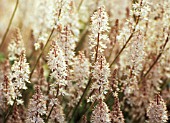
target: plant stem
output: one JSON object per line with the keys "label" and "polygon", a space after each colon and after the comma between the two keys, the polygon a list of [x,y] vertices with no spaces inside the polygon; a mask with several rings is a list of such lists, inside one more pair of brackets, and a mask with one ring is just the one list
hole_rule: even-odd
{"label": "plant stem", "polygon": [[90,77],[87,85],[83,93],[83,94],[80,99],[78,103],[74,109],[73,112],[72,116],[69,121],[69,123],[72,121],[75,114],[76,113],[79,106],[86,95],[87,92],[90,86],[92,81],[91,82],[91,77]]}
{"label": "plant stem", "polygon": [[[54,104],[51,109],[49,113],[45,122],[46,123],[48,123],[48,121],[53,110],[56,105],[57,104]],[[57,93],[55,97],[56,99],[58,97],[60,86],[58,84],[57,89]]]}
{"label": "plant stem", "polygon": [[84,0],[81,0],[80,4],[79,5],[77,10],[79,11],[82,4]]}
{"label": "plant stem", "polygon": [[15,98],[13,105],[9,107],[7,114],[5,116],[4,123],[6,123],[8,119],[9,116],[13,110],[16,100]]}
{"label": "plant stem", "polygon": [[36,61],[36,62],[30,74],[30,80],[36,67],[42,55],[50,40],[55,29],[54,27],[53,29],[52,29],[47,41],[40,54],[37,60]]}
{"label": "plant stem", "polygon": [[99,37],[100,39],[100,33],[98,33],[97,41],[97,45],[95,57],[95,63],[97,60],[98,54],[99,44],[99,40],[100,42]]}
{"label": "plant stem", "polygon": [[45,122],[46,123],[48,123],[48,121],[53,110],[55,106],[55,104],[54,104],[51,109]]}
{"label": "plant stem", "polygon": [[1,42],[0,47],[0,51],[2,47],[5,41],[5,40],[10,28],[14,17],[17,9],[18,8],[19,0],[17,0],[16,3],[14,10],[11,17],[7,28]]}
{"label": "plant stem", "polygon": [[164,44],[163,45],[161,50],[162,50],[158,55],[156,59],[152,64],[145,74],[144,73],[143,78],[145,78],[156,64],[162,55],[163,51],[165,48],[169,40],[168,36],[169,38],[169,34],[166,39]]}
{"label": "plant stem", "polygon": [[136,27],[139,21],[139,16],[136,22],[136,24],[133,30],[132,31],[132,32],[126,42],[118,53],[115,58],[111,63],[109,67],[113,67],[112,66],[116,61],[119,57],[122,52],[123,52],[127,45],[130,41],[133,36],[136,29]]}

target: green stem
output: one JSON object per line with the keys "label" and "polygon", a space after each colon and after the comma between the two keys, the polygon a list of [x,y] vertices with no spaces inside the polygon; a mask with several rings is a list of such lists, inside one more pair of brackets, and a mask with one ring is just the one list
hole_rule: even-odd
{"label": "green stem", "polygon": [[17,9],[18,8],[19,0],[17,0],[16,3],[14,10],[11,17],[7,28],[3,37],[0,45],[0,49],[1,49],[5,41],[5,40],[10,28],[14,17]]}
{"label": "green stem", "polygon": [[91,80],[91,76],[86,87],[83,93],[83,94],[80,99],[78,103],[74,109],[73,112],[72,116],[69,121],[69,123],[73,120],[73,118],[76,113],[78,108],[82,101],[85,97],[88,90],[90,86],[92,81]]}
{"label": "green stem", "polygon": [[77,10],[79,11],[82,4],[84,0],[81,0],[80,4],[79,5]]}

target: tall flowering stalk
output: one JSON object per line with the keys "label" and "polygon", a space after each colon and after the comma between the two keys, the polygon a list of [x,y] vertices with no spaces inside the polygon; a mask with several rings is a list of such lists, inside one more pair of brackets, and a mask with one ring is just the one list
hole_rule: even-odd
{"label": "tall flowering stalk", "polygon": [[[138,89],[139,80],[138,80],[140,76],[140,74],[143,68],[144,59],[146,54],[145,51],[145,45],[143,40],[143,36],[140,32],[135,35],[134,36],[133,40],[135,40],[131,43],[130,47],[129,52],[127,52],[127,56],[129,54],[129,59],[128,64],[130,68],[129,67],[129,72],[127,74],[128,78],[124,81],[126,81],[124,86],[126,86],[125,89],[124,93],[128,95],[129,94],[130,94],[136,89]],[[129,53],[130,52],[130,55]]]}
{"label": "tall flowering stalk", "polygon": [[110,77],[110,70],[109,65],[106,61],[105,57],[104,56],[100,56],[100,60],[99,58],[98,61],[96,61],[93,67],[92,74],[92,78],[94,81],[92,84],[91,89],[94,93],[89,99],[89,101],[92,101],[102,99],[102,100],[105,99],[105,94],[107,94],[107,92],[109,89],[109,82],[108,78]]}
{"label": "tall flowering stalk", "polygon": [[18,59],[21,54],[24,49],[25,51],[23,39],[21,33],[19,29],[17,28],[15,31],[15,35],[12,39],[8,47],[8,52],[9,52],[8,56],[9,60],[13,61],[18,60]]}
{"label": "tall flowering stalk", "polygon": [[55,79],[55,83],[52,85],[50,86],[55,87],[59,86],[58,87],[58,90],[57,91],[58,95],[64,95],[66,94],[65,89],[66,84],[67,86],[66,76],[67,78],[67,64],[66,64],[64,55],[63,50],[56,44],[58,43],[54,41],[52,44],[52,46],[48,54],[48,63],[47,63],[51,71],[51,77]]}
{"label": "tall flowering stalk", "polygon": [[19,111],[19,109],[15,104],[12,115],[10,115],[9,120],[8,118],[7,123],[23,123],[22,118],[21,120],[21,115]]}
{"label": "tall flowering stalk", "polygon": [[40,1],[36,1],[37,3],[36,9],[37,8],[34,15],[34,20],[36,20],[33,24],[33,32],[34,36],[37,41],[34,43],[35,49],[35,50],[39,50],[38,49],[43,47],[45,44],[48,38],[49,33],[52,28],[53,28],[54,24],[54,0],[49,0],[51,1],[46,0],[42,0]]}
{"label": "tall flowering stalk", "polygon": [[124,117],[122,111],[120,109],[120,105],[118,95],[116,92],[114,95],[114,101],[113,110],[111,112],[111,119],[112,123],[124,123]]}
{"label": "tall flowering stalk", "polygon": [[108,43],[109,39],[107,35],[107,33],[109,29],[108,17],[104,6],[102,6],[98,8],[96,12],[94,12],[93,16],[91,18],[92,23],[91,26],[91,30],[90,39],[89,43],[91,52],[92,59],[93,61],[97,61],[98,56],[100,56],[103,52],[105,48],[106,50],[106,44]]}
{"label": "tall flowering stalk", "polygon": [[86,58],[84,53],[83,52],[79,52],[79,55],[75,57],[74,63],[73,66],[73,81],[77,82],[71,86],[73,87],[69,87],[70,92],[72,93],[72,98],[71,96],[72,100],[69,103],[70,106],[73,106],[78,102],[82,95],[84,90],[85,89],[88,82],[88,80],[90,76],[90,64],[88,58]]}
{"label": "tall flowering stalk", "polygon": [[71,29],[72,28],[68,25],[66,25],[66,27],[65,25],[61,31],[61,35],[60,33],[59,38],[58,44],[63,52],[64,54],[65,61],[67,65],[71,65],[73,64],[73,60],[75,55],[74,50],[76,45],[77,39],[77,38],[73,36]]}
{"label": "tall flowering stalk", "polygon": [[48,108],[47,113],[48,114],[46,122],[49,122],[47,121],[52,122],[56,122],[56,121],[60,123],[66,123],[65,116],[64,111],[63,113],[63,108],[58,99],[56,98],[52,98],[54,99],[49,99],[50,101]]}
{"label": "tall flowering stalk", "polygon": [[23,103],[22,99],[19,99],[22,97],[21,90],[25,90],[27,89],[26,85],[26,81],[28,83],[30,83],[29,78],[30,71],[29,66],[29,65],[26,60],[25,51],[23,50],[21,54],[21,56],[20,56],[18,61],[14,61],[14,63],[11,68],[11,73],[9,79],[10,77],[10,89],[11,93],[10,98],[12,99],[8,102],[11,106],[14,102],[15,99],[17,103],[17,104],[21,104]]}
{"label": "tall flowering stalk", "polygon": [[10,100],[11,99],[10,96],[10,91],[11,93],[10,89],[10,85],[9,87],[10,83],[9,77],[10,69],[10,65],[8,60],[6,61],[5,61],[3,69],[2,68],[3,74],[3,81],[0,85],[0,96],[1,94],[0,101],[0,106],[2,110],[6,110],[7,106],[7,104]]}

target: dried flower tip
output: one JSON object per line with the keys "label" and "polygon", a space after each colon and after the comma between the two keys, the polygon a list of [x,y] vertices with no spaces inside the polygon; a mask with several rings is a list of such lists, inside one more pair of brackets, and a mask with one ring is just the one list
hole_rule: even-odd
{"label": "dried flower tip", "polygon": [[117,94],[115,91],[114,96],[114,100],[113,111],[111,113],[111,119],[113,123],[124,123],[124,117],[122,112],[120,108],[120,106],[119,99]]}
{"label": "dried flower tip", "polygon": [[150,102],[149,106],[147,110],[147,115],[149,118],[150,123],[163,123],[167,122],[168,119],[167,112],[166,104],[165,103],[161,96],[158,94],[155,96],[155,100]]}
{"label": "dried flower tip", "polygon": [[8,56],[9,60],[14,61],[14,60],[18,60],[18,59],[21,54],[23,50],[25,50],[23,41],[20,30],[17,28],[16,30],[16,34],[14,38],[12,40],[8,47],[8,52],[9,52]]}

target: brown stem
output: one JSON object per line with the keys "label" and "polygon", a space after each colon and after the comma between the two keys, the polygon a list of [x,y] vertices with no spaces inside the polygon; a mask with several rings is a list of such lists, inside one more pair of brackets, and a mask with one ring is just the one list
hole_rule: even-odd
{"label": "brown stem", "polygon": [[95,63],[97,61],[98,53],[99,45],[99,41],[100,33],[98,33],[97,42],[96,50],[95,59]]}
{"label": "brown stem", "polygon": [[36,61],[36,62],[30,74],[30,80],[36,67],[43,53],[49,42],[51,38],[53,33],[54,33],[55,28],[52,29],[47,41],[40,54],[37,60]]}
{"label": "brown stem", "polygon": [[16,3],[15,7],[9,22],[8,26],[2,39],[2,41],[0,45],[0,49],[1,49],[5,41],[5,40],[10,28],[14,17],[17,9],[18,8],[19,0],[17,0]]}
{"label": "brown stem", "polygon": [[165,48],[169,40],[168,36],[169,38],[169,33],[166,39],[164,44],[163,45],[161,50],[162,50],[158,55],[156,59],[152,64],[145,74],[144,73],[143,78],[145,78],[156,64],[162,55],[163,51]]}

